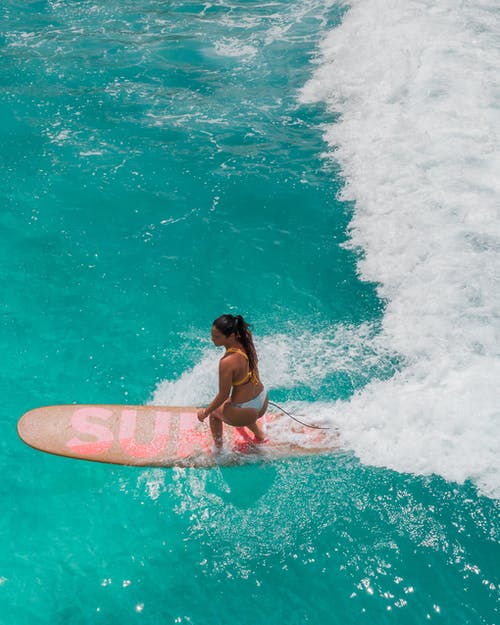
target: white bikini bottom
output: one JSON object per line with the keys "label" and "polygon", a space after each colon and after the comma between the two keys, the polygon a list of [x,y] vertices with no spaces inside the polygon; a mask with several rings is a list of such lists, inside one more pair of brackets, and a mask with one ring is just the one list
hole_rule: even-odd
{"label": "white bikini bottom", "polygon": [[267,397],[267,393],[264,388],[256,397],[251,400],[244,402],[240,403],[236,403],[232,402],[231,406],[235,407],[244,408],[254,408],[260,411],[264,404]]}

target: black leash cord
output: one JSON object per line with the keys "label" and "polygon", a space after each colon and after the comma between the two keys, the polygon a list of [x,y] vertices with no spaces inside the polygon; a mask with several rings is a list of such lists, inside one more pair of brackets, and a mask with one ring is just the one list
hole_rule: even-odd
{"label": "black leash cord", "polygon": [[295,421],[309,428],[318,429],[334,429],[330,427],[320,426],[319,426],[308,424],[301,421],[289,413],[284,409],[280,406],[270,401],[268,401],[269,405],[271,405],[277,408],[283,412],[285,414]]}

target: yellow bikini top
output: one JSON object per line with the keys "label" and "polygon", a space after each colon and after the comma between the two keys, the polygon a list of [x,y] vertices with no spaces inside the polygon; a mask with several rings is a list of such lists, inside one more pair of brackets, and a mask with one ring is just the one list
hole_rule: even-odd
{"label": "yellow bikini top", "polygon": [[[240,380],[236,382],[233,382],[233,386],[239,386],[247,383],[250,381],[255,385],[259,384],[259,379],[255,371],[249,370],[247,374]],[[248,355],[244,351],[237,348],[230,348],[226,350],[226,354],[231,353],[237,353],[245,357],[247,361],[249,360]]]}

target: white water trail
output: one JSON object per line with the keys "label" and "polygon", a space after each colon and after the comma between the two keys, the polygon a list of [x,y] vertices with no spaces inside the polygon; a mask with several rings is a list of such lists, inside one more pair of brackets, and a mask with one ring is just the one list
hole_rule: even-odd
{"label": "white water trail", "polygon": [[355,201],[355,212],[350,226],[351,246],[363,252],[358,266],[361,279],[377,282],[379,296],[387,302],[380,339],[389,351],[402,355],[408,365],[390,380],[372,382],[347,402],[337,402],[333,411],[345,443],[366,463],[422,474],[435,473],[454,481],[473,480],[483,494],[500,497],[500,404],[500,156],[498,135],[500,131],[500,23],[496,4],[488,0],[456,2],[449,0],[354,0],[341,25],[324,37],[314,74],[300,94],[302,103],[325,102],[330,113],[341,116],[325,128],[328,157],[340,164],[345,181],[343,199]]}

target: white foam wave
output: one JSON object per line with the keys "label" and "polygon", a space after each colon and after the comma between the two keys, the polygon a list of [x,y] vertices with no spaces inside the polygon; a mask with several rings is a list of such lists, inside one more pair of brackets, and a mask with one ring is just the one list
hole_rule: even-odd
{"label": "white foam wave", "polygon": [[358,267],[362,279],[378,282],[379,295],[388,302],[380,340],[407,360],[408,367],[390,380],[373,382],[349,402],[336,404],[336,415],[346,441],[364,461],[402,471],[439,474],[453,481],[473,480],[485,495],[500,496],[499,436],[500,324],[500,152],[498,148],[500,89],[499,21],[494,2],[410,0],[354,0],[341,25],[324,37],[316,71],[301,93],[302,102],[325,102],[329,110],[341,118],[327,127],[324,137],[331,149],[328,155],[340,164],[346,183],[343,196],[357,205],[350,227],[351,246],[364,251]]}

